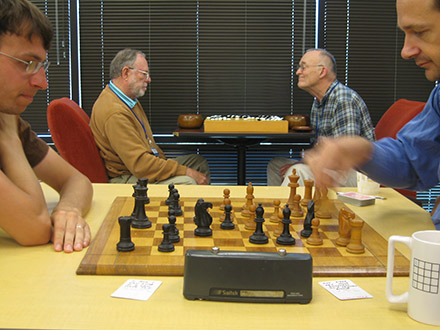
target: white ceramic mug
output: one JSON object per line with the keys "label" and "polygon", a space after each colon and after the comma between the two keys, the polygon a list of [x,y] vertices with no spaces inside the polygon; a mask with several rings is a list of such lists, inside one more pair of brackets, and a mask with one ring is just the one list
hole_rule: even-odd
{"label": "white ceramic mug", "polygon": [[[386,296],[389,302],[394,303],[408,303],[408,315],[413,319],[420,322],[433,325],[440,325],[440,231],[431,230],[415,232],[411,237],[397,236],[391,236],[388,245],[388,260],[387,271]],[[398,296],[392,294],[392,284],[394,264],[394,247],[396,242],[400,242],[406,244],[411,250],[410,276],[409,277],[410,283],[408,291]]]}

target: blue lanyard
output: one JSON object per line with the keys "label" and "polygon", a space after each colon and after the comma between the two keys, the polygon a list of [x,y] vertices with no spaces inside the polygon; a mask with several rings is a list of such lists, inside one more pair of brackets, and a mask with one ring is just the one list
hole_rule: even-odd
{"label": "blue lanyard", "polygon": [[149,140],[150,140],[147,134],[146,129],[143,122],[140,120],[133,110],[134,109],[130,109],[133,114],[138,121],[141,125],[143,129],[145,135],[148,141]]}
{"label": "blue lanyard", "polygon": [[[153,141],[148,135],[144,124],[141,119],[137,116],[133,109],[136,104],[136,102],[134,102],[134,106],[130,106],[127,102],[128,101],[128,97],[126,95],[110,82],[108,86],[114,93],[130,110],[142,127],[144,132],[144,134],[150,146],[151,150],[155,156],[160,157],[160,153],[158,151],[153,145]],[[127,97],[127,100],[124,100],[123,96]]]}
{"label": "blue lanyard", "polygon": [[325,100],[323,104],[323,105],[322,109],[321,114],[317,123],[316,132],[316,138],[320,137],[319,136],[319,127],[321,123],[324,112],[325,107],[326,103],[332,92],[337,86],[339,84],[339,80],[332,88],[328,94],[328,96]]}
{"label": "blue lanyard", "polygon": [[130,109],[131,111],[141,125],[144,131],[145,136],[150,145],[150,147],[152,151],[155,156],[159,157],[160,154],[154,146],[152,146],[153,142],[149,137],[147,134],[146,129],[143,122],[142,122],[131,108]]}
{"label": "blue lanyard", "polygon": [[118,94],[116,90],[115,91],[113,87],[110,83],[108,86],[115,94],[130,110],[137,120],[141,125],[143,129],[145,135],[147,139],[147,140],[151,141],[152,140],[148,137],[144,123],[138,117],[130,106],[130,105],[127,104],[124,99],[121,98]]}

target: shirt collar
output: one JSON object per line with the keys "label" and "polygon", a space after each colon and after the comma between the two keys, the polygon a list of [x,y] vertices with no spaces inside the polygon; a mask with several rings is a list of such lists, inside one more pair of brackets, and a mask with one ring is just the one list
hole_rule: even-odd
{"label": "shirt collar", "polygon": [[339,82],[337,79],[335,79],[328,88],[326,92],[322,98],[320,102],[319,102],[315,99],[319,106],[324,105],[327,100],[330,96],[330,95],[333,91],[336,86]]}
{"label": "shirt collar", "polygon": [[109,83],[109,87],[125,104],[131,109],[133,109],[137,102],[137,99],[134,100],[125,95],[111,80]]}

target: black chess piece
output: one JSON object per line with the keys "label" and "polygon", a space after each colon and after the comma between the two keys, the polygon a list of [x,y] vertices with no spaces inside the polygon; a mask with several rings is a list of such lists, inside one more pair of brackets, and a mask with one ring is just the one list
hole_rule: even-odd
{"label": "black chess piece", "polygon": [[201,237],[212,236],[212,229],[209,227],[212,223],[212,216],[208,213],[207,209],[213,207],[212,203],[206,202],[202,199],[198,199],[195,206],[194,211],[195,211],[195,215],[193,219],[197,227],[194,231],[194,234]]}
{"label": "black chess piece", "polygon": [[260,203],[258,207],[256,209],[256,216],[254,221],[256,222],[256,229],[254,233],[249,238],[249,242],[256,244],[264,244],[268,243],[268,238],[263,231],[263,224],[265,220],[263,219],[264,210],[261,203]]}
{"label": "black chess piece", "polygon": [[291,211],[288,205],[287,204],[283,210],[283,217],[282,221],[283,225],[283,231],[279,237],[277,237],[276,242],[277,243],[281,245],[293,245],[295,244],[295,240],[290,233],[290,231],[289,227],[291,223],[290,217],[291,213]]}
{"label": "black chess piece", "polygon": [[[174,216],[175,218],[175,210],[173,208],[169,207],[168,212],[168,220],[170,216]],[[172,231],[172,233],[177,235],[179,234],[179,230],[175,225],[174,228]],[[175,223],[177,219],[173,222]],[[171,223],[170,220],[169,223]]]}
{"label": "black chess piece", "polygon": [[148,178],[139,178],[137,182],[137,185],[141,187],[146,188],[144,193],[146,198],[145,204],[149,204],[150,202],[150,200],[147,193],[148,189],[147,187],[148,185]]}
{"label": "black chess piece", "polygon": [[148,185],[148,178],[138,178],[137,183],[139,185],[145,187]]}
{"label": "black chess piece", "polygon": [[183,214],[183,212],[181,208],[180,201],[180,196],[176,188],[175,191],[173,194],[173,196],[172,205],[175,212],[175,216],[182,216]]}
{"label": "black chess piece", "polygon": [[165,202],[166,205],[170,205],[170,204],[173,199],[173,189],[175,188],[174,183],[173,185],[172,183],[168,185],[169,195],[166,201]]}
{"label": "black chess piece", "polygon": [[174,246],[171,241],[170,243],[169,236],[170,232],[169,232],[172,225],[168,223],[164,224],[163,225],[163,240],[159,246],[158,245],[158,250],[161,252],[171,252],[175,250]]}
{"label": "black chess piece", "polygon": [[307,208],[307,212],[306,216],[304,220],[303,229],[300,233],[302,237],[304,237],[309,238],[312,233],[312,221],[315,216],[314,207],[315,204],[313,200],[311,200],[308,204]]}
{"label": "black chess piece", "polygon": [[135,245],[134,244],[131,240],[131,224],[133,217],[131,216],[122,216],[118,218],[118,220],[120,228],[120,240],[117,244],[117,250],[123,252],[133,251],[135,249]]}
{"label": "black chess piece", "polygon": [[228,204],[224,206],[224,212],[225,216],[224,221],[220,224],[221,229],[227,230],[231,230],[235,228],[235,224],[233,223],[231,219],[232,207],[230,204]]}
{"label": "black chess piece", "polygon": [[138,184],[132,186],[135,191],[133,195],[135,200],[135,204],[134,209],[131,215],[132,215],[133,219],[132,223],[132,227],[140,229],[150,228],[152,225],[151,221],[149,220],[145,210],[145,205],[150,202],[149,197],[148,199],[147,192],[148,188],[142,184],[145,184],[144,178],[142,181],[138,181]]}
{"label": "black chess piece", "polygon": [[[136,199],[138,197],[146,197],[147,195],[146,190],[147,192],[147,189],[145,185],[144,187],[138,179],[138,182],[134,185],[132,185],[132,186],[134,190],[132,197]],[[135,207],[132,213],[132,215],[133,217],[136,210],[136,207],[137,205],[135,203]],[[146,200],[147,200],[147,198],[143,198]]]}
{"label": "black chess piece", "polygon": [[174,210],[170,208],[168,218],[169,223],[171,226],[169,230],[169,241],[172,243],[176,243],[180,241],[179,231],[176,227],[176,217],[174,214]]}

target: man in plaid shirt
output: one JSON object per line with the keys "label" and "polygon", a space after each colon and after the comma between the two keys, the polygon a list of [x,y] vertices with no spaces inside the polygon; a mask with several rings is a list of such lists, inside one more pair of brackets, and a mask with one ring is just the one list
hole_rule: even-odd
{"label": "man in plaid shirt", "polygon": [[[311,110],[311,124],[316,133],[316,138],[323,136],[329,136],[334,137],[344,135],[356,135],[361,136],[371,141],[375,140],[374,128],[366,104],[356,92],[339,82],[336,78],[336,62],[332,54],[323,49],[310,49],[303,55],[296,72],[298,76],[298,87],[308,92],[315,98]],[[298,183],[304,186],[304,179],[314,179],[308,166],[297,160],[278,157],[271,160],[268,166],[268,185],[278,185],[287,186],[289,182],[288,176],[295,170],[300,177]],[[350,171],[340,186],[356,186],[356,171]]]}

